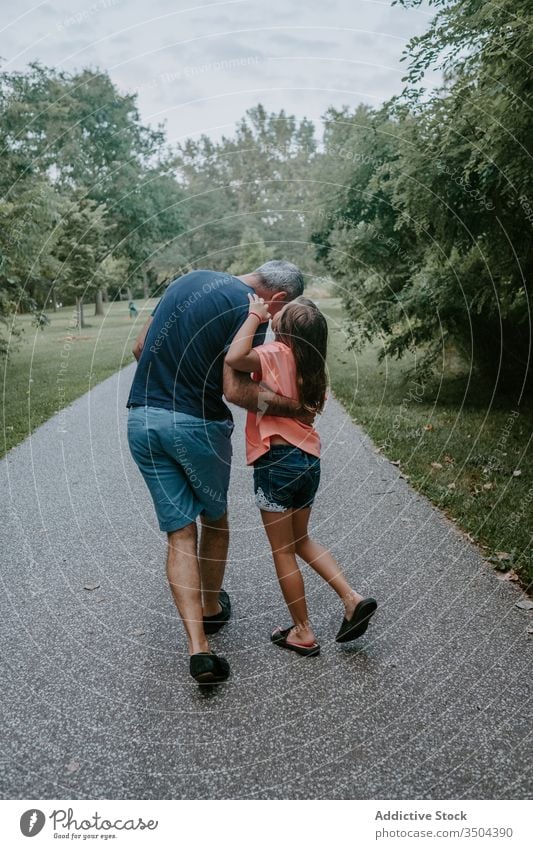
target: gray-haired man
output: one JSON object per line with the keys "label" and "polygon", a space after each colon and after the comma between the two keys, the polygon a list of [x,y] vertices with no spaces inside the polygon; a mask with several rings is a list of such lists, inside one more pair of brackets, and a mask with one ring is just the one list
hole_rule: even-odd
{"label": "gray-haired man", "polygon": [[[128,440],[132,454],[151,493],[161,530],[168,534],[167,573],[173,597],[187,633],[190,657],[190,673],[200,683],[217,683],[227,679],[230,670],[226,660],[210,652],[206,634],[215,633],[230,617],[230,601],[222,586],[228,547],[227,495],[231,461],[232,416],[222,397],[247,409],[258,410],[260,388],[248,377],[224,366],[224,357],[232,340],[248,314],[250,292],[264,299],[272,316],[286,303],[303,293],[303,275],[295,265],[281,260],[268,262],[252,272],[239,277],[206,269],[192,272],[172,281],[137,339],[133,351],[139,362],[129,396]],[[261,390],[260,409],[276,415],[306,418],[296,402]],[[260,344],[264,339],[266,325],[261,325],[253,344]],[[196,519],[200,517],[201,533],[198,541]]]}

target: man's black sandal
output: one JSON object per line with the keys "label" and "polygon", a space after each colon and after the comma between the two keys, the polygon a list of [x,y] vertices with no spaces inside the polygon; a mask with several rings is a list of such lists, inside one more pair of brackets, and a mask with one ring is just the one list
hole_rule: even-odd
{"label": "man's black sandal", "polygon": [[377,609],[377,603],[374,598],[368,597],[359,602],[349,620],[344,618],[340,629],[336,636],[336,642],[341,643],[348,642],[358,638],[364,634],[368,627],[370,619]]}
{"label": "man's black sandal", "polygon": [[190,673],[195,680],[200,684],[216,684],[227,680],[230,674],[230,668],[229,664],[225,658],[217,655],[206,652],[193,654],[190,658]]}
{"label": "man's black sandal", "polygon": [[211,635],[217,633],[223,625],[227,623],[231,615],[231,603],[228,593],[222,588],[219,593],[219,603],[221,607],[221,611],[218,613],[211,616],[203,616],[204,631],[206,635]]}
{"label": "man's black sandal", "polygon": [[290,643],[287,640],[288,635],[294,626],[289,626],[291,627],[282,630],[279,626],[271,635],[271,641],[278,646],[293,651],[302,656],[318,656],[320,653],[320,645],[315,642],[310,645]]}

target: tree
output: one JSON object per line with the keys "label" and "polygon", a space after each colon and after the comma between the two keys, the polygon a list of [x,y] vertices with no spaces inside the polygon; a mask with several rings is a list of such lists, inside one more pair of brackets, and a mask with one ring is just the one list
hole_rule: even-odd
{"label": "tree", "polygon": [[241,275],[255,269],[272,257],[263,240],[259,232],[252,227],[247,227],[244,231],[233,262],[229,270],[231,274]]}
{"label": "tree", "polygon": [[107,213],[105,205],[82,197],[70,203],[66,213],[57,250],[57,257],[61,265],[57,278],[60,288],[75,298],[77,319],[76,324],[79,329],[84,328],[84,300],[87,295],[105,287],[115,280],[121,269],[120,263],[109,254],[107,246]]}
{"label": "tree", "polygon": [[130,286],[135,286],[136,282],[142,283],[144,296],[148,298],[157,281],[159,267],[157,256],[171,244],[175,244],[183,230],[183,214],[182,207],[184,194],[170,170],[167,161],[152,167],[139,170],[134,167],[124,170],[117,179],[108,209],[115,222],[113,246],[114,255],[124,258],[126,269],[126,278]]}
{"label": "tree", "polygon": [[255,233],[264,244],[268,255],[284,256],[288,251],[295,262],[314,266],[314,258],[307,245],[306,220],[307,207],[312,196],[312,184],[309,180],[309,168],[317,153],[314,125],[306,119],[299,121],[282,111],[269,114],[259,105],[249,110],[237,125],[235,133],[216,142],[204,136],[197,140],[188,140],[178,148],[175,163],[179,180],[185,191],[184,209],[189,226],[180,238],[181,253],[186,256],[190,264],[214,264],[223,269],[239,267],[245,244],[250,241],[245,234]]}
{"label": "tree", "polygon": [[[410,63],[404,94],[361,123],[361,112],[335,118],[352,126],[357,142],[357,155],[348,168],[340,167],[336,190],[325,199],[329,220],[314,230],[318,256],[343,278],[348,312],[367,336],[385,336],[384,352],[400,356],[410,347],[422,345],[429,360],[441,351],[443,342],[451,341],[475,367],[508,385],[514,381],[522,393],[532,376],[529,307],[533,284],[533,239],[527,190],[533,144],[529,115],[532,75],[528,57],[532,8],[525,0],[487,4],[477,0],[435,1],[439,10],[426,35],[412,40],[405,54]],[[445,84],[434,92],[423,91],[423,74],[429,68],[443,68]]]}
{"label": "tree", "polygon": [[[56,288],[65,285],[61,296],[73,297],[83,280],[82,268],[73,269],[88,237],[87,252],[95,251],[94,228],[99,232],[96,256],[109,255],[104,264],[88,266],[86,278],[96,302],[95,311],[101,313],[106,284],[117,293],[124,282],[133,288],[143,281],[146,291],[157,284],[156,260],[183,228],[180,203],[184,196],[171,167],[161,128],[146,128],[140,121],[135,95],[121,95],[105,72],[86,70],[71,74],[32,63],[24,72],[0,72],[0,222],[3,226],[0,235],[0,320],[8,324],[17,305],[27,307],[34,299],[41,309],[49,301],[55,304]],[[91,227],[92,213],[105,206],[106,229]],[[120,275],[102,274],[110,265],[112,255],[115,261],[122,260]],[[74,210],[81,216],[74,239]],[[65,266],[59,274],[56,265],[61,254]],[[60,236],[63,240],[63,247],[56,250]],[[0,352],[6,346],[0,338]],[[102,286],[92,285],[100,278]]]}

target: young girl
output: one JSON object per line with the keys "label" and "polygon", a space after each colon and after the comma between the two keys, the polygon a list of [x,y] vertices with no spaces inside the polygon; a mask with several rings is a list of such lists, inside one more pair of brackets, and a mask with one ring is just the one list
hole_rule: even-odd
{"label": "young girl", "polygon": [[[362,635],[377,607],[374,598],[364,598],[352,589],[332,555],[308,536],[308,523],[320,476],[320,440],[315,428],[296,419],[248,412],[246,427],[247,463],[253,464],[255,496],[270,544],[280,586],[294,624],[286,629],[277,628],[271,635],[272,641],[279,646],[306,656],[319,655],[320,649],[309,621],[303,580],[296,558],[297,554],[332,586],[344,604],[344,618],[336,638],[337,642],[348,642]],[[285,305],[271,320],[276,341],[252,348],[253,339],[259,325],[270,319],[267,304],[255,295],[250,295],[250,313],[235,337],[226,356],[227,363],[236,370],[253,373],[254,378],[276,393],[299,400],[304,409],[312,413],[321,413],[326,397],[325,359],[327,344],[327,324],[323,315],[312,301],[302,297]]]}

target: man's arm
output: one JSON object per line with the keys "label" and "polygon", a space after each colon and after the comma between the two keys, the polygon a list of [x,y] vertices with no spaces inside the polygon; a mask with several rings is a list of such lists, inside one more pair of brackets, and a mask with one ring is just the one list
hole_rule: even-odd
{"label": "man's arm", "polygon": [[145,339],[153,319],[152,316],[150,316],[143,327],[135,341],[132,351],[134,355],[136,360],[138,361],[141,355],[142,351],[144,347]]}
{"label": "man's arm", "polygon": [[249,375],[234,370],[225,362],[224,367],[224,395],[228,401],[248,410],[265,414],[284,417],[297,418],[307,424],[312,424],[315,416],[302,408],[300,402],[277,394],[263,384],[254,382]]}

